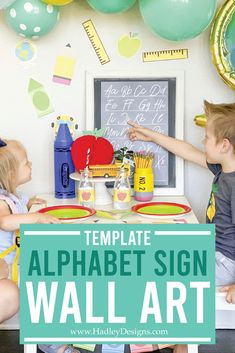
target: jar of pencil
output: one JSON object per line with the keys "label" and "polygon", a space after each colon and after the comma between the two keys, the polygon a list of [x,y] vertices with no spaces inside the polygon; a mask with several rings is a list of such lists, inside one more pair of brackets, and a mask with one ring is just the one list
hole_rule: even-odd
{"label": "jar of pencil", "polygon": [[136,153],[134,157],[135,165],[134,182],[135,200],[144,202],[153,200],[152,199],[154,194],[154,179],[153,174],[152,163],[154,156],[152,153]]}

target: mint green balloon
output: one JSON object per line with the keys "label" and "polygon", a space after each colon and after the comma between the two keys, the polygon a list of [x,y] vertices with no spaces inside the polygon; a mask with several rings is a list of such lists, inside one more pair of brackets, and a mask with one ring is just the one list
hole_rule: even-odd
{"label": "mint green balloon", "polygon": [[57,23],[59,19],[59,7],[51,5],[46,4],[39,0],[17,0],[14,3],[4,10],[5,19],[12,29],[20,35],[24,37],[31,38],[38,38],[46,34],[53,29],[53,28]]}
{"label": "mint green balloon", "polygon": [[94,9],[101,12],[106,13],[116,13],[123,12],[127,10],[133,6],[136,1],[137,0],[87,0],[88,4]]}
{"label": "mint green balloon", "polygon": [[141,14],[147,27],[148,27],[156,34],[157,34],[163,38],[173,41],[180,41],[193,38],[197,36],[209,26],[215,14],[216,8],[217,0],[139,0]]}

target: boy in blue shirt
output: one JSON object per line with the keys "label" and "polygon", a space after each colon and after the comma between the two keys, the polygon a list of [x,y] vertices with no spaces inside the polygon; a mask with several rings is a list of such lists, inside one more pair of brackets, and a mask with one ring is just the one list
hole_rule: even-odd
{"label": "boy in blue shirt", "polygon": [[212,104],[206,101],[204,103],[207,120],[204,142],[205,152],[200,151],[189,143],[161,134],[157,132],[141,126],[132,122],[128,122],[132,127],[128,132],[129,138],[133,141],[138,140],[154,142],[171,152],[184,159],[195,163],[209,169],[214,175],[211,194],[207,210],[207,223],[215,223],[216,227],[216,286],[228,286],[223,290],[232,291],[231,297],[234,302],[234,286],[230,286],[235,283],[235,104]]}

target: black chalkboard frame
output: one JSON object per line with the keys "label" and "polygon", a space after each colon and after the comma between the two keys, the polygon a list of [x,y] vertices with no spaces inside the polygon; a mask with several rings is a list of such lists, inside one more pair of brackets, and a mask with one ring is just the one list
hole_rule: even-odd
{"label": "black chalkboard frame", "polygon": [[[103,70],[99,72],[86,72],[86,130],[91,130],[102,127],[100,112],[100,91],[96,88],[101,86],[98,84],[104,81],[130,81],[158,81],[166,80],[170,82],[174,82],[175,86],[170,89],[175,89],[174,112],[171,118],[174,119],[174,124],[170,127],[169,134],[170,135],[178,139],[183,139],[184,102],[184,71],[167,71],[163,72],[144,70],[134,72],[120,71],[107,71]],[[169,185],[162,187],[161,186],[155,187],[155,195],[184,195],[184,165],[183,160],[170,154],[169,153],[170,169]]]}

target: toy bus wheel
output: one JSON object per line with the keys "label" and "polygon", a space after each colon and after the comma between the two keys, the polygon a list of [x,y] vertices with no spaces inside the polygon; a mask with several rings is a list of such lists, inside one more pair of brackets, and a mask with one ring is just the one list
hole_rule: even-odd
{"label": "toy bus wheel", "polygon": [[108,175],[110,174],[106,173],[104,175],[105,178],[108,178],[110,176]]}

